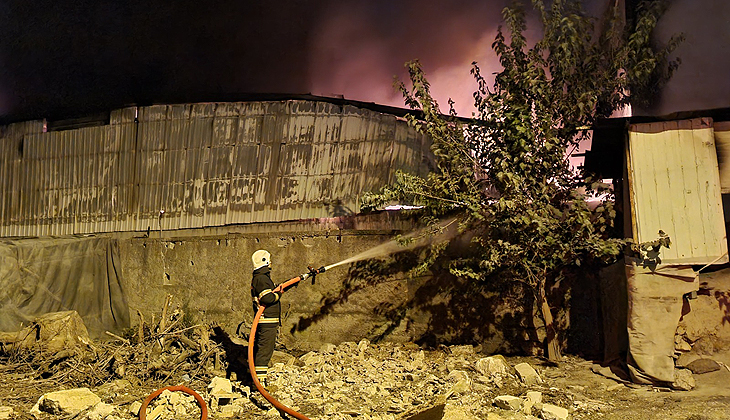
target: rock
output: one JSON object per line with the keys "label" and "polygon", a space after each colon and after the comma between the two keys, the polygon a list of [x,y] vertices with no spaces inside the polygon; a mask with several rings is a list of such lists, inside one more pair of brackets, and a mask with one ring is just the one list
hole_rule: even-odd
{"label": "rock", "polygon": [[306,366],[310,366],[320,364],[323,359],[323,357],[316,352],[308,352],[300,357],[300,359],[304,364]]}
{"label": "rock", "polygon": [[677,390],[689,391],[695,387],[696,383],[691,371],[688,369],[675,369],[674,374],[674,381],[671,385],[671,388]]}
{"label": "rock", "polygon": [[568,410],[562,407],[550,404],[542,404],[540,416],[543,420],[565,420],[568,418],[569,414]]}
{"label": "rock", "polygon": [[297,359],[293,356],[285,352],[275,350],[272,356],[270,363],[273,365],[277,363],[282,363],[286,365],[289,364],[295,364]]}
{"label": "rock", "polygon": [[0,406],[0,420],[10,419],[14,412],[13,408],[12,407],[4,406]]}
{"label": "rock", "polygon": [[679,339],[677,343],[675,343],[675,350],[681,352],[688,352],[692,350],[692,345],[687,342],[683,339]]}
{"label": "rock", "polygon": [[46,357],[53,355],[57,358],[71,356],[82,353],[91,343],[88,332],[82,319],[76,311],[63,311],[44,314],[35,319],[30,327],[26,327],[27,333],[17,334],[26,338],[22,341],[12,344],[25,350],[41,347]]}
{"label": "rock", "polygon": [[320,353],[325,354],[333,354],[336,352],[337,348],[334,344],[328,343],[324,343],[321,347],[319,351]]}
{"label": "rock", "polygon": [[423,350],[419,350],[419,352],[414,356],[412,361],[411,362],[411,368],[414,370],[419,370],[424,368],[425,366],[425,354]]}
{"label": "rock", "polygon": [[231,381],[225,378],[220,377],[216,376],[211,381],[207,388],[208,390],[208,394],[211,395],[229,394],[232,393],[232,385]]}
{"label": "rock", "polygon": [[452,355],[458,357],[466,357],[473,356],[475,353],[474,347],[471,345],[454,345],[449,347],[449,349]]}
{"label": "rock", "polygon": [[444,408],[442,420],[478,420],[478,417],[469,412],[467,408],[453,405],[454,404],[447,404]]}
{"label": "rock", "polygon": [[721,369],[721,366],[715,361],[711,359],[702,358],[693,361],[685,366],[694,374],[701,374],[716,371]]}
{"label": "rock", "polygon": [[233,405],[225,405],[227,406],[222,406],[217,413],[217,417],[224,418],[231,418],[235,417],[239,415],[241,411],[241,408],[237,406]]}
{"label": "rock", "polygon": [[534,405],[542,402],[542,393],[538,391],[530,391],[526,393],[526,400],[531,402]]}
{"label": "rock", "polygon": [[135,416],[139,416],[139,413],[142,405],[141,402],[136,401],[132,403],[131,403],[128,409],[129,413],[130,413]]}
{"label": "rock", "polygon": [[525,395],[524,399],[524,403],[522,409],[523,413],[527,415],[532,415],[532,408],[542,403],[542,396],[541,392],[535,391],[530,391]]}
{"label": "rock", "polygon": [[504,357],[500,355],[496,355],[479,359],[475,365],[477,371],[486,377],[491,377],[495,375],[508,375],[511,369]]}
{"label": "rock", "polygon": [[370,345],[370,341],[366,339],[362,339],[357,345],[357,349],[358,353],[362,354],[363,353],[367,350]]}
{"label": "rock", "polygon": [[522,407],[523,401],[521,398],[509,395],[501,395],[503,396],[498,396],[494,398],[494,403],[497,407],[508,410],[518,410]]}
{"label": "rock", "polygon": [[100,402],[93,407],[85,417],[88,420],[101,420],[105,419],[111,415],[115,410],[115,406]]}
{"label": "rock", "polygon": [[467,378],[463,378],[456,382],[458,383],[453,385],[450,391],[450,393],[455,394],[463,394],[469,391],[471,387],[471,381]]}
{"label": "rock", "polygon": [[43,412],[55,415],[75,415],[101,402],[101,399],[87,388],[78,388],[76,389],[66,390],[48,393],[41,396],[35,406],[31,409],[31,413],[35,416]]}
{"label": "rock", "polygon": [[521,363],[514,366],[515,369],[522,382],[527,386],[532,386],[544,383],[539,374],[535,371],[533,367],[527,363]]}
{"label": "rock", "polygon": [[459,370],[455,370],[451,372],[450,372],[447,378],[450,382],[455,383],[465,379],[469,379],[468,375],[465,371]]}

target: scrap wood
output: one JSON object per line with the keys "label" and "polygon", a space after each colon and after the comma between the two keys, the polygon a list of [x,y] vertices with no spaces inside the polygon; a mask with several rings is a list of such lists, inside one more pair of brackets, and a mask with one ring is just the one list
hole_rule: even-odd
{"label": "scrap wood", "polygon": [[130,341],[126,339],[108,331],[105,331],[105,334],[118,340],[128,345],[130,344]]}
{"label": "scrap wood", "polygon": [[142,311],[137,310],[137,313],[140,319],[138,327],[137,340],[137,344],[141,344],[144,340],[144,318],[141,312]]}
{"label": "scrap wood", "polygon": [[[167,319],[167,312],[171,303],[172,299],[172,295],[167,295],[163,307],[160,321],[158,331],[165,331],[165,327]],[[160,346],[164,346],[164,337],[160,337],[159,340]]]}

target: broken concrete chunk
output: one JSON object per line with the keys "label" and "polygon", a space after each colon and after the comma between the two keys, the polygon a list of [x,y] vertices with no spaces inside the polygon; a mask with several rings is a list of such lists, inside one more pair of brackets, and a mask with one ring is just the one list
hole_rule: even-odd
{"label": "broken concrete chunk", "polygon": [[565,420],[568,418],[569,414],[568,410],[565,408],[550,404],[543,404],[542,407],[540,417],[544,420]]}
{"label": "broken concrete chunk", "polygon": [[0,406],[0,420],[10,419],[14,412],[13,408],[12,407],[4,406]]}
{"label": "broken concrete chunk", "polygon": [[514,366],[517,373],[521,380],[525,385],[530,386],[538,385],[543,383],[543,381],[539,374],[535,371],[533,367],[527,363],[521,363]]}
{"label": "broken concrete chunk", "polygon": [[208,394],[212,396],[224,394],[228,394],[232,393],[232,385],[231,381],[225,378],[220,377],[216,376],[211,381],[207,388],[208,390]]}
{"label": "broken concrete chunk", "polygon": [[687,364],[685,367],[695,374],[702,374],[720,370],[722,366],[715,361],[711,359],[702,358],[693,361]]}
{"label": "broken concrete chunk", "polygon": [[691,371],[688,369],[674,369],[674,381],[671,385],[671,388],[677,390],[689,391],[695,387],[696,383]]}
{"label": "broken concrete chunk", "polygon": [[465,371],[459,370],[454,370],[449,373],[447,378],[450,382],[454,383],[458,382],[462,380],[469,380],[468,375]]}
{"label": "broken concrete chunk", "polygon": [[129,412],[135,416],[138,416],[142,405],[141,402],[136,401],[129,405]]}
{"label": "broken concrete chunk", "polygon": [[323,359],[323,357],[316,352],[308,352],[300,357],[300,359],[305,365],[306,366],[310,366],[320,364]]}
{"label": "broken concrete chunk", "polygon": [[332,354],[336,352],[337,348],[334,344],[328,343],[324,343],[321,347],[319,351],[323,354]]}
{"label": "broken concrete chunk", "polygon": [[93,407],[85,417],[86,420],[103,420],[108,418],[115,410],[115,406],[101,402],[93,406]]}
{"label": "broken concrete chunk", "polygon": [[52,392],[41,396],[35,406],[31,410],[31,414],[36,416],[41,413],[47,413],[55,415],[74,415],[95,405],[101,402],[101,399],[87,388],[78,388],[74,389]]}
{"label": "broken concrete chunk", "polygon": [[469,379],[467,378],[462,378],[451,387],[450,393],[455,394],[463,394],[469,391],[471,387],[471,383]]}
{"label": "broken concrete chunk", "polygon": [[479,359],[476,363],[476,370],[486,377],[490,377],[496,375],[508,375],[511,369],[509,365],[506,361],[504,357],[500,355],[496,355]]}
{"label": "broken concrete chunk", "polygon": [[440,420],[478,420],[478,417],[469,412],[467,408],[453,405],[448,403],[444,408],[443,415]]}
{"label": "broken concrete chunk", "polygon": [[242,411],[241,407],[233,405],[221,406],[217,414],[217,417],[226,418],[230,418],[237,417]]}
{"label": "broken concrete chunk", "polygon": [[509,395],[501,395],[503,396],[498,396],[494,398],[494,403],[497,407],[508,410],[518,410],[522,407],[523,401],[521,398]]}
{"label": "broken concrete chunk", "polygon": [[530,391],[526,393],[526,400],[531,402],[534,405],[542,402],[542,393],[538,391]]}

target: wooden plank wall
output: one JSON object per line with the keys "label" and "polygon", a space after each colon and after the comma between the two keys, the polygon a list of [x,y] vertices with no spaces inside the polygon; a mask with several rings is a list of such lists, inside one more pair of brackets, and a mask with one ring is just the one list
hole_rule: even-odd
{"label": "wooden plank wall", "polygon": [[703,264],[727,262],[727,243],[721,195],[721,189],[712,119],[701,118],[692,120],[674,121],[631,125],[629,131],[629,172],[632,214],[633,236],[638,243],[657,239],[660,228],[672,238],[672,248],[662,250],[662,262],[670,264]]}

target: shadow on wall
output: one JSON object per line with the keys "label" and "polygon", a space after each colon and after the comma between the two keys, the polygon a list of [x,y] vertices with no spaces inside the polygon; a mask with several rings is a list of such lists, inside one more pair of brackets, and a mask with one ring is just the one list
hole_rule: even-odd
{"label": "shadow on wall", "polygon": [[373,260],[363,261],[352,265],[346,280],[337,291],[323,298],[319,310],[312,315],[303,317],[289,330],[292,334],[306,330],[329,315],[337,313],[338,309],[357,294],[365,293],[382,283],[396,281],[407,283],[407,292],[391,296],[378,296],[379,303],[372,310],[372,315],[385,321],[383,325],[375,326],[364,336],[374,342],[386,339],[397,330],[406,332],[414,343],[428,347],[461,344],[480,344],[484,353],[541,354],[544,337],[544,328],[542,322],[537,316],[534,295],[525,285],[516,282],[508,284],[496,281],[479,281],[457,278],[446,269],[433,269],[426,275],[408,279],[406,273],[420,262],[416,252],[404,251],[392,256],[387,260]]}
{"label": "shadow on wall", "polygon": [[726,323],[730,324],[730,292],[726,291],[715,291],[714,294],[715,299],[717,299],[719,305],[719,309],[723,311],[724,314],[722,318],[722,325],[725,325]]}
{"label": "shadow on wall", "polygon": [[336,200],[328,201],[324,203],[331,218],[332,217],[338,217],[351,216],[355,214],[352,209],[343,204],[342,200],[338,199],[334,199]]}

